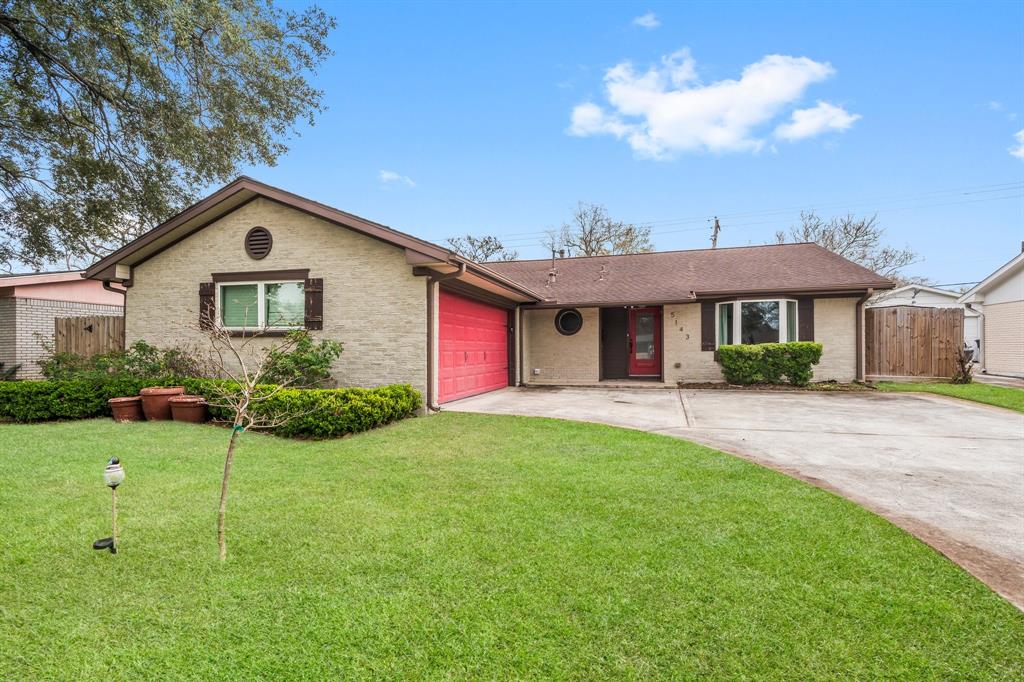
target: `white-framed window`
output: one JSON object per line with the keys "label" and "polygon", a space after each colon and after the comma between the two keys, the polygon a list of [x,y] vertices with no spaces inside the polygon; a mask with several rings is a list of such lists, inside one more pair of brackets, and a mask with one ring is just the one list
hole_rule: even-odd
{"label": "white-framed window", "polygon": [[230,330],[262,329],[275,330],[303,329],[305,321],[305,302],[304,281],[281,281],[225,282],[218,283],[216,290],[216,306],[218,323],[224,328]]}
{"label": "white-framed window", "polygon": [[789,299],[755,299],[718,303],[716,307],[716,346],[738,344],[778,343],[798,340],[798,318],[797,301]]}

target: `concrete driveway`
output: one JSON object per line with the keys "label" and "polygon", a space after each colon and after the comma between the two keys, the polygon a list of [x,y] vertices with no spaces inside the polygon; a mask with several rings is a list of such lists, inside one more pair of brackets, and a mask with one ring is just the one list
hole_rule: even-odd
{"label": "concrete driveway", "polygon": [[1024,610],[1024,414],[926,394],[773,392],[749,391],[587,388],[517,388],[485,394],[446,405],[446,410],[550,417],[603,423],[683,438],[731,452],[835,492],[883,516],[935,547]]}

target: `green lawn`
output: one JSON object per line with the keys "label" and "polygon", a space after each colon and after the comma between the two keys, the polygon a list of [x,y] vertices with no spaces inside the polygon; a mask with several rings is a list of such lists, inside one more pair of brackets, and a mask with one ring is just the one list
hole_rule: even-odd
{"label": "green lawn", "polygon": [[[226,429],[168,423],[121,425],[106,420],[36,425],[0,425],[0,508],[5,522],[0,538],[0,679],[157,679],[506,678],[645,679],[656,677],[1020,679],[1024,672],[1024,615],[944,558],[894,526],[840,498],[736,458],[675,439],[614,428],[550,420],[447,413],[332,442],[299,442],[246,434],[237,455],[229,513],[229,561],[216,559],[215,510]],[[122,547],[117,557],[90,550],[91,541],[108,534],[109,495],[99,478],[110,455],[121,456],[128,476],[121,490]]]}
{"label": "green lawn", "polygon": [[880,382],[875,385],[877,389],[884,391],[909,392],[924,392],[944,395],[1006,408],[1024,413],[1024,390],[1020,389],[989,384],[975,383],[958,385],[944,382],[924,383],[910,383]]}

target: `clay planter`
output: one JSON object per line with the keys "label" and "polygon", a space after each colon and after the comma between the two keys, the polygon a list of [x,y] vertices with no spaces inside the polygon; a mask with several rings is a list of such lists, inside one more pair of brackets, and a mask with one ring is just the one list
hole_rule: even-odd
{"label": "clay planter", "polygon": [[141,402],[141,398],[137,396],[121,397],[109,399],[108,404],[111,409],[113,419],[118,422],[123,422],[142,421],[145,419],[142,408]]}
{"label": "clay planter", "polygon": [[170,408],[175,421],[194,423],[201,423],[207,420],[207,406],[205,401],[201,396],[187,395],[172,396],[169,400]]}
{"label": "clay planter", "polygon": [[143,412],[148,420],[170,420],[172,417],[169,399],[176,395],[184,394],[184,387],[177,386],[175,387],[155,387],[143,388],[140,392]]}

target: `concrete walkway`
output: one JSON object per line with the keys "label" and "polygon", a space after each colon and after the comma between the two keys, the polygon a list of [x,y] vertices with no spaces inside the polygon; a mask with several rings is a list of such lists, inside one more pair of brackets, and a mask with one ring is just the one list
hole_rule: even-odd
{"label": "concrete walkway", "polygon": [[518,388],[499,391],[448,404],[444,410],[541,416],[603,423],[683,438],[730,452],[833,491],[881,515],[934,546],[1024,610],[1024,416],[1007,410],[927,394],[772,392],[607,388]]}

